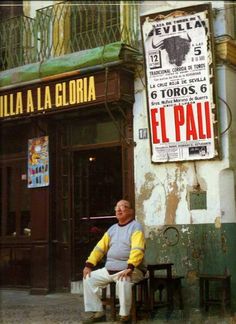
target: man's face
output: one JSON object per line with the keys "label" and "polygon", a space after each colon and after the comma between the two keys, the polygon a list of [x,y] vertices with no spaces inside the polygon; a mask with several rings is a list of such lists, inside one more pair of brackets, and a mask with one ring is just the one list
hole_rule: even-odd
{"label": "man's face", "polygon": [[129,202],[125,200],[122,200],[118,202],[115,207],[116,216],[119,222],[120,223],[124,223],[129,220],[133,216],[133,212],[131,208],[130,209],[130,204]]}

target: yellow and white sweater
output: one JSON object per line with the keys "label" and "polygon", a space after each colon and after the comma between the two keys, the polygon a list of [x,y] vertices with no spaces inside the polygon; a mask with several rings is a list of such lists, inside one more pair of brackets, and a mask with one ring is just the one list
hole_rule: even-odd
{"label": "yellow and white sweater", "polygon": [[97,244],[86,261],[86,265],[91,267],[96,266],[99,261],[106,255],[106,261],[105,266],[108,271],[120,271],[129,268],[133,269],[136,267],[141,269],[139,270],[144,270],[143,262],[145,249],[145,239],[143,230],[141,224],[134,220],[133,220],[128,223],[124,225],[115,224],[108,229],[104,234],[101,240]]}

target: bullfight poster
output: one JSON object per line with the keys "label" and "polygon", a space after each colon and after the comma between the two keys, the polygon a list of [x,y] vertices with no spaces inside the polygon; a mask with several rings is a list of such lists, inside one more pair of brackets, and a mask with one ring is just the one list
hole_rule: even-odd
{"label": "bullfight poster", "polygon": [[44,187],[49,185],[49,148],[48,150],[49,143],[48,136],[41,137],[35,138],[28,140],[28,188]]}
{"label": "bullfight poster", "polygon": [[152,158],[152,162],[157,162],[212,159],[218,155],[216,142],[217,134],[215,125],[217,118],[217,112],[214,95],[214,85],[215,81],[214,68],[214,60],[212,52],[212,30],[209,18],[210,5],[202,5],[166,12],[153,14],[141,17],[142,35],[145,59],[147,92],[147,100]]}

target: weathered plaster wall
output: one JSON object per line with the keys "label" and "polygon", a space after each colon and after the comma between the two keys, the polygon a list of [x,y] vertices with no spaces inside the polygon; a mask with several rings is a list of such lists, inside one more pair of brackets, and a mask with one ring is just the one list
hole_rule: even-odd
{"label": "weathered plaster wall", "polygon": [[203,273],[214,274],[218,273],[220,274],[229,273],[232,275],[231,280],[232,306],[236,309],[236,278],[235,274],[236,264],[235,252],[236,240],[236,224],[224,224],[218,228],[210,224],[203,224],[199,225],[179,225],[175,226],[176,231],[170,236],[168,232],[174,230],[170,227],[160,227],[158,231],[151,231],[147,240],[147,249],[146,260],[148,263],[167,262],[174,262],[173,270],[175,274],[185,276],[182,282],[183,288],[184,304],[186,308],[190,307],[199,308],[199,283],[198,274]]}
{"label": "weathered plaster wall", "polygon": [[[135,84],[134,127],[134,139],[136,143],[134,150],[136,214],[139,221],[143,223],[146,232],[147,242],[147,261],[151,263],[169,261],[174,263],[174,271],[178,274],[184,275],[184,294],[188,297],[184,299],[188,305],[199,307],[198,273],[230,273],[232,277],[232,302],[236,307],[236,266],[235,247],[236,239],[235,182],[236,159],[234,151],[236,146],[236,116],[235,111],[236,93],[235,89],[236,79],[236,70],[224,64],[220,64],[216,67],[217,81],[217,95],[226,101],[230,108],[232,115],[232,121],[230,121],[230,114],[222,99],[218,102],[220,134],[231,124],[229,130],[220,135],[221,159],[209,161],[205,161],[152,164],[149,139],[139,139],[138,135],[141,128],[148,128],[148,122],[144,75],[140,72],[137,76]],[[149,13],[198,4],[203,1],[145,1],[141,8],[141,16]],[[207,208],[199,210],[190,210],[189,201],[189,193],[198,186],[207,193]],[[225,13],[222,9],[216,16],[214,23],[215,34],[219,36],[228,31],[229,25],[225,26]],[[212,1],[213,8],[223,8],[223,1]]]}
{"label": "weathered plaster wall", "polygon": [[[135,123],[134,133],[136,137],[135,141],[137,144],[135,148],[135,175],[136,209],[137,217],[144,222],[148,228],[154,226],[168,224],[193,224],[223,222],[235,222],[234,181],[233,176],[233,172],[229,170],[228,149],[228,144],[227,135],[224,141],[225,144],[223,148],[224,155],[224,159],[219,161],[203,161],[179,163],[151,164],[150,159],[150,149],[149,140],[139,140],[137,136],[139,128],[147,128],[148,124],[146,110],[145,93],[141,98],[141,93],[138,92],[134,109]],[[189,192],[193,190],[199,183],[201,188],[207,192],[207,209],[199,210],[190,210],[189,205]],[[227,178],[222,176],[228,169]],[[136,82],[142,87],[139,80]],[[226,113],[225,108],[221,115]]]}
{"label": "weathered plaster wall", "polygon": [[235,212],[236,190],[236,154],[235,150],[236,144],[236,94],[235,90],[236,80],[236,69],[227,65],[219,64],[217,69],[218,77],[218,83],[219,111],[219,115],[221,122],[221,134],[222,160],[228,160],[228,168],[226,168],[220,172],[219,185],[221,209],[222,222],[234,222],[236,211]]}
{"label": "weathered plaster wall", "polygon": [[[134,108],[134,139],[137,144],[134,151],[135,155],[135,173],[136,211],[137,215],[144,223],[149,228],[160,225],[167,224],[191,224],[231,222],[236,222],[235,209],[235,190],[234,171],[230,171],[230,168],[235,168],[235,156],[233,156],[233,146],[235,143],[233,129],[236,118],[233,116],[232,124],[229,130],[220,135],[221,149],[221,160],[211,161],[202,161],[179,163],[174,163],[152,164],[150,161],[151,152],[148,138],[140,140],[138,137],[139,129],[148,127],[148,121],[144,78],[137,77],[135,86],[136,92],[136,98]],[[230,117],[227,108],[221,98],[228,103],[232,110],[236,97],[234,89],[236,73],[232,69],[219,65],[216,70],[217,78],[218,110],[220,134],[228,127]],[[207,209],[195,210],[190,210],[189,205],[189,193],[195,189],[198,184],[202,190],[207,191]],[[158,10],[172,9],[176,2],[159,1]],[[141,15],[156,9],[152,6],[152,2],[146,1],[141,11]],[[221,21],[216,25],[219,33],[220,28],[218,25],[223,22]],[[187,2],[179,1],[178,6],[181,4]],[[191,5],[191,1],[188,1],[188,5]],[[225,30],[223,25],[222,30]]]}

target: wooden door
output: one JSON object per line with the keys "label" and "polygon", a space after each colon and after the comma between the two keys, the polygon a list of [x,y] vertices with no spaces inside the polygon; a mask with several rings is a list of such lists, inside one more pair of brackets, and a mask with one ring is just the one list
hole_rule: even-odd
{"label": "wooden door", "polygon": [[5,161],[1,164],[1,211],[1,244],[0,272],[1,284],[2,286],[25,287],[29,287],[31,283],[30,273],[31,257],[31,214],[29,189],[27,189],[26,172],[26,159],[16,158],[16,159]]}

